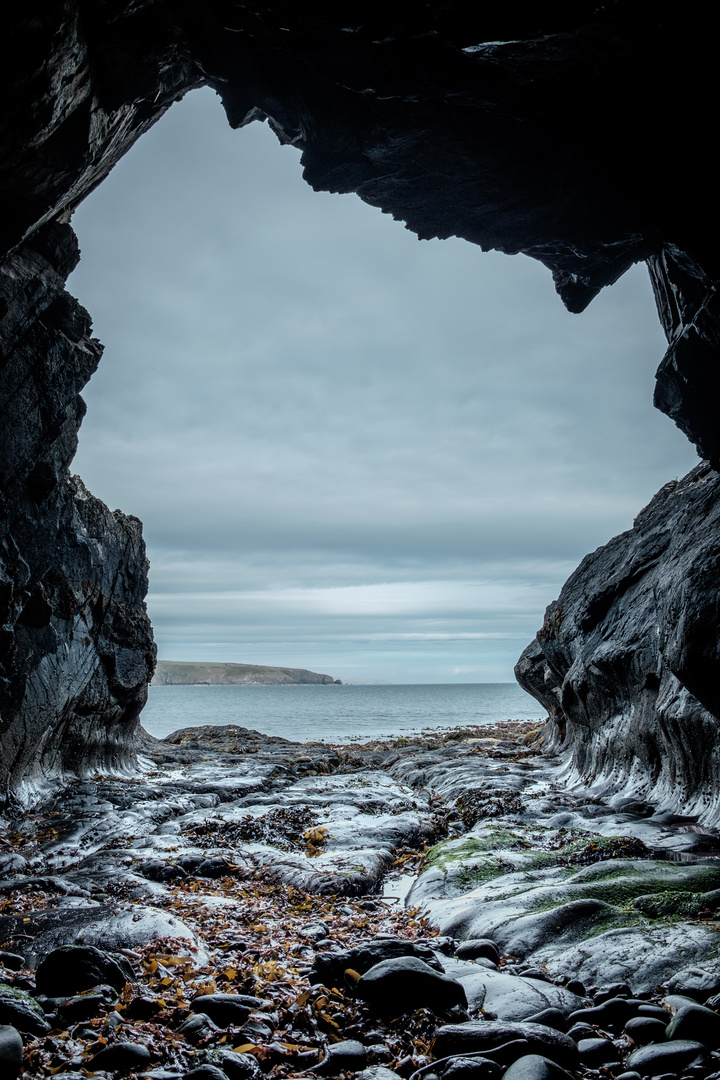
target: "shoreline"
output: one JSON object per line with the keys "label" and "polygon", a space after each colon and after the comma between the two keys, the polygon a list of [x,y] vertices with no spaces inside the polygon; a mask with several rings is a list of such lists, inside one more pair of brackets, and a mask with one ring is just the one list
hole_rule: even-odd
{"label": "shoreline", "polygon": [[[564,1042],[574,1012],[603,1008],[592,987],[615,984],[625,1019],[642,1002],[671,1014],[663,984],[694,964],[720,983],[720,930],[713,905],[720,885],[720,841],[715,833],[686,831],[690,823],[651,813],[651,808],[571,793],[555,780],[556,762],[541,752],[537,723],[510,722],[352,744],[298,743],[233,726],[182,729],[165,740],[142,739],[141,751],[152,771],[135,778],[105,777],[77,780],[16,824],[1,850],[0,949],[17,957],[0,978],[35,1004],[36,1031],[24,1031],[26,1077],[104,1075],[98,1055],[107,1047],[144,1046],[150,1057],[129,1074],[181,1080],[195,1065],[213,1065],[224,1078],[296,1077],[384,1069],[365,1080],[406,1079],[441,1056],[463,1056],[456,1039],[482,1040],[501,1024],[504,1044],[528,1021],[541,1029],[535,1052],[565,1054],[563,1067],[588,1080],[598,1080],[597,1069]],[[126,985],[89,993],[79,1004],[68,967],[66,993],[38,998],[36,968],[52,949],[74,944],[124,956],[132,968]],[[607,1009],[595,1019],[602,1052],[624,1062],[636,1047]],[[389,959],[399,981],[385,1008],[381,988],[367,989]],[[406,906],[383,895],[401,884],[407,888]],[[427,995],[415,988],[424,964]],[[555,1029],[539,1018],[551,1008]]]}

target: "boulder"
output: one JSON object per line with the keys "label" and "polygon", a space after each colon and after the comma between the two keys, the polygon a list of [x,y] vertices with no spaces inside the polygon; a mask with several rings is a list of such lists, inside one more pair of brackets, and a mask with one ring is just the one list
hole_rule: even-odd
{"label": "boulder", "polygon": [[456,1006],[467,1008],[467,999],[462,984],[442,974],[415,956],[407,956],[383,961],[370,968],[356,983],[355,992],[379,1016],[392,1017],[424,1007],[441,1014]]}

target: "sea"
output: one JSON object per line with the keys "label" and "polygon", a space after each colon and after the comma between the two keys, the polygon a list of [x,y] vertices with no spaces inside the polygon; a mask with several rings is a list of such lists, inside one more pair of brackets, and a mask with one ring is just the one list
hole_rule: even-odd
{"label": "sea", "polygon": [[222,686],[150,686],[148,702],[140,721],[151,735],[161,739],[178,729],[197,726],[235,724],[266,734],[297,741],[343,743],[410,736],[426,731],[445,731],[459,726],[492,725],[500,721],[542,719],[547,715],[541,705],[514,683],[447,684]]}

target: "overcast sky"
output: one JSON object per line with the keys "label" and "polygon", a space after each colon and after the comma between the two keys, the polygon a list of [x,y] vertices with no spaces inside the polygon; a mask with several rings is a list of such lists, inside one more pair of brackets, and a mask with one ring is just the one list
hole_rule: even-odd
{"label": "overcast sky", "polygon": [[399,223],[351,196],[316,194],[302,181],[298,150],[280,146],[266,124],[232,132],[212,90],[189,94],[146,135],[74,216],[83,258],[68,287],[89,309],[106,354],[84,394],[89,407],[74,468],[104,502],[142,518],[151,566],[149,606],[161,658],[305,666],[341,677],[406,682],[505,681],[563,582],[582,556],[625,528],[660,485],[690,469],[697,459],[683,435],[651,406],[654,371],[665,349],[645,268],[636,267],[580,316],[568,314],[553,291],[550,273],[529,258],[487,253],[461,240],[420,242]]}

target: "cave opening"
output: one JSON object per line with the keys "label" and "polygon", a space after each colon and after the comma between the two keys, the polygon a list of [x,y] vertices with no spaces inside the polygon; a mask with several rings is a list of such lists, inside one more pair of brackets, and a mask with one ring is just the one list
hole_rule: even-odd
{"label": "cave opening", "polygon": [[356,197],[313,192],[301,179],[296,150],[280,146],[265,124],[232,133],[212,90],[188,93],[131,151],[73,217],[83,256],[68,285],[91,312],[106,354],[84,393],[89,405],[74,466],[96,496],[142,519],[152,565],[149,607],[162,659],[280,664],[395,682],[508,681],[517,656],[540,624],[545,606],[583,555],[625,527],[658,487],[694,465],[695,454],[680,432],[650,406],[648,386],[664,346],[644,266],[636,266],[578,317],[563,310],[546,269],[524,256],[509,258],[457,239],[424,242]]}

